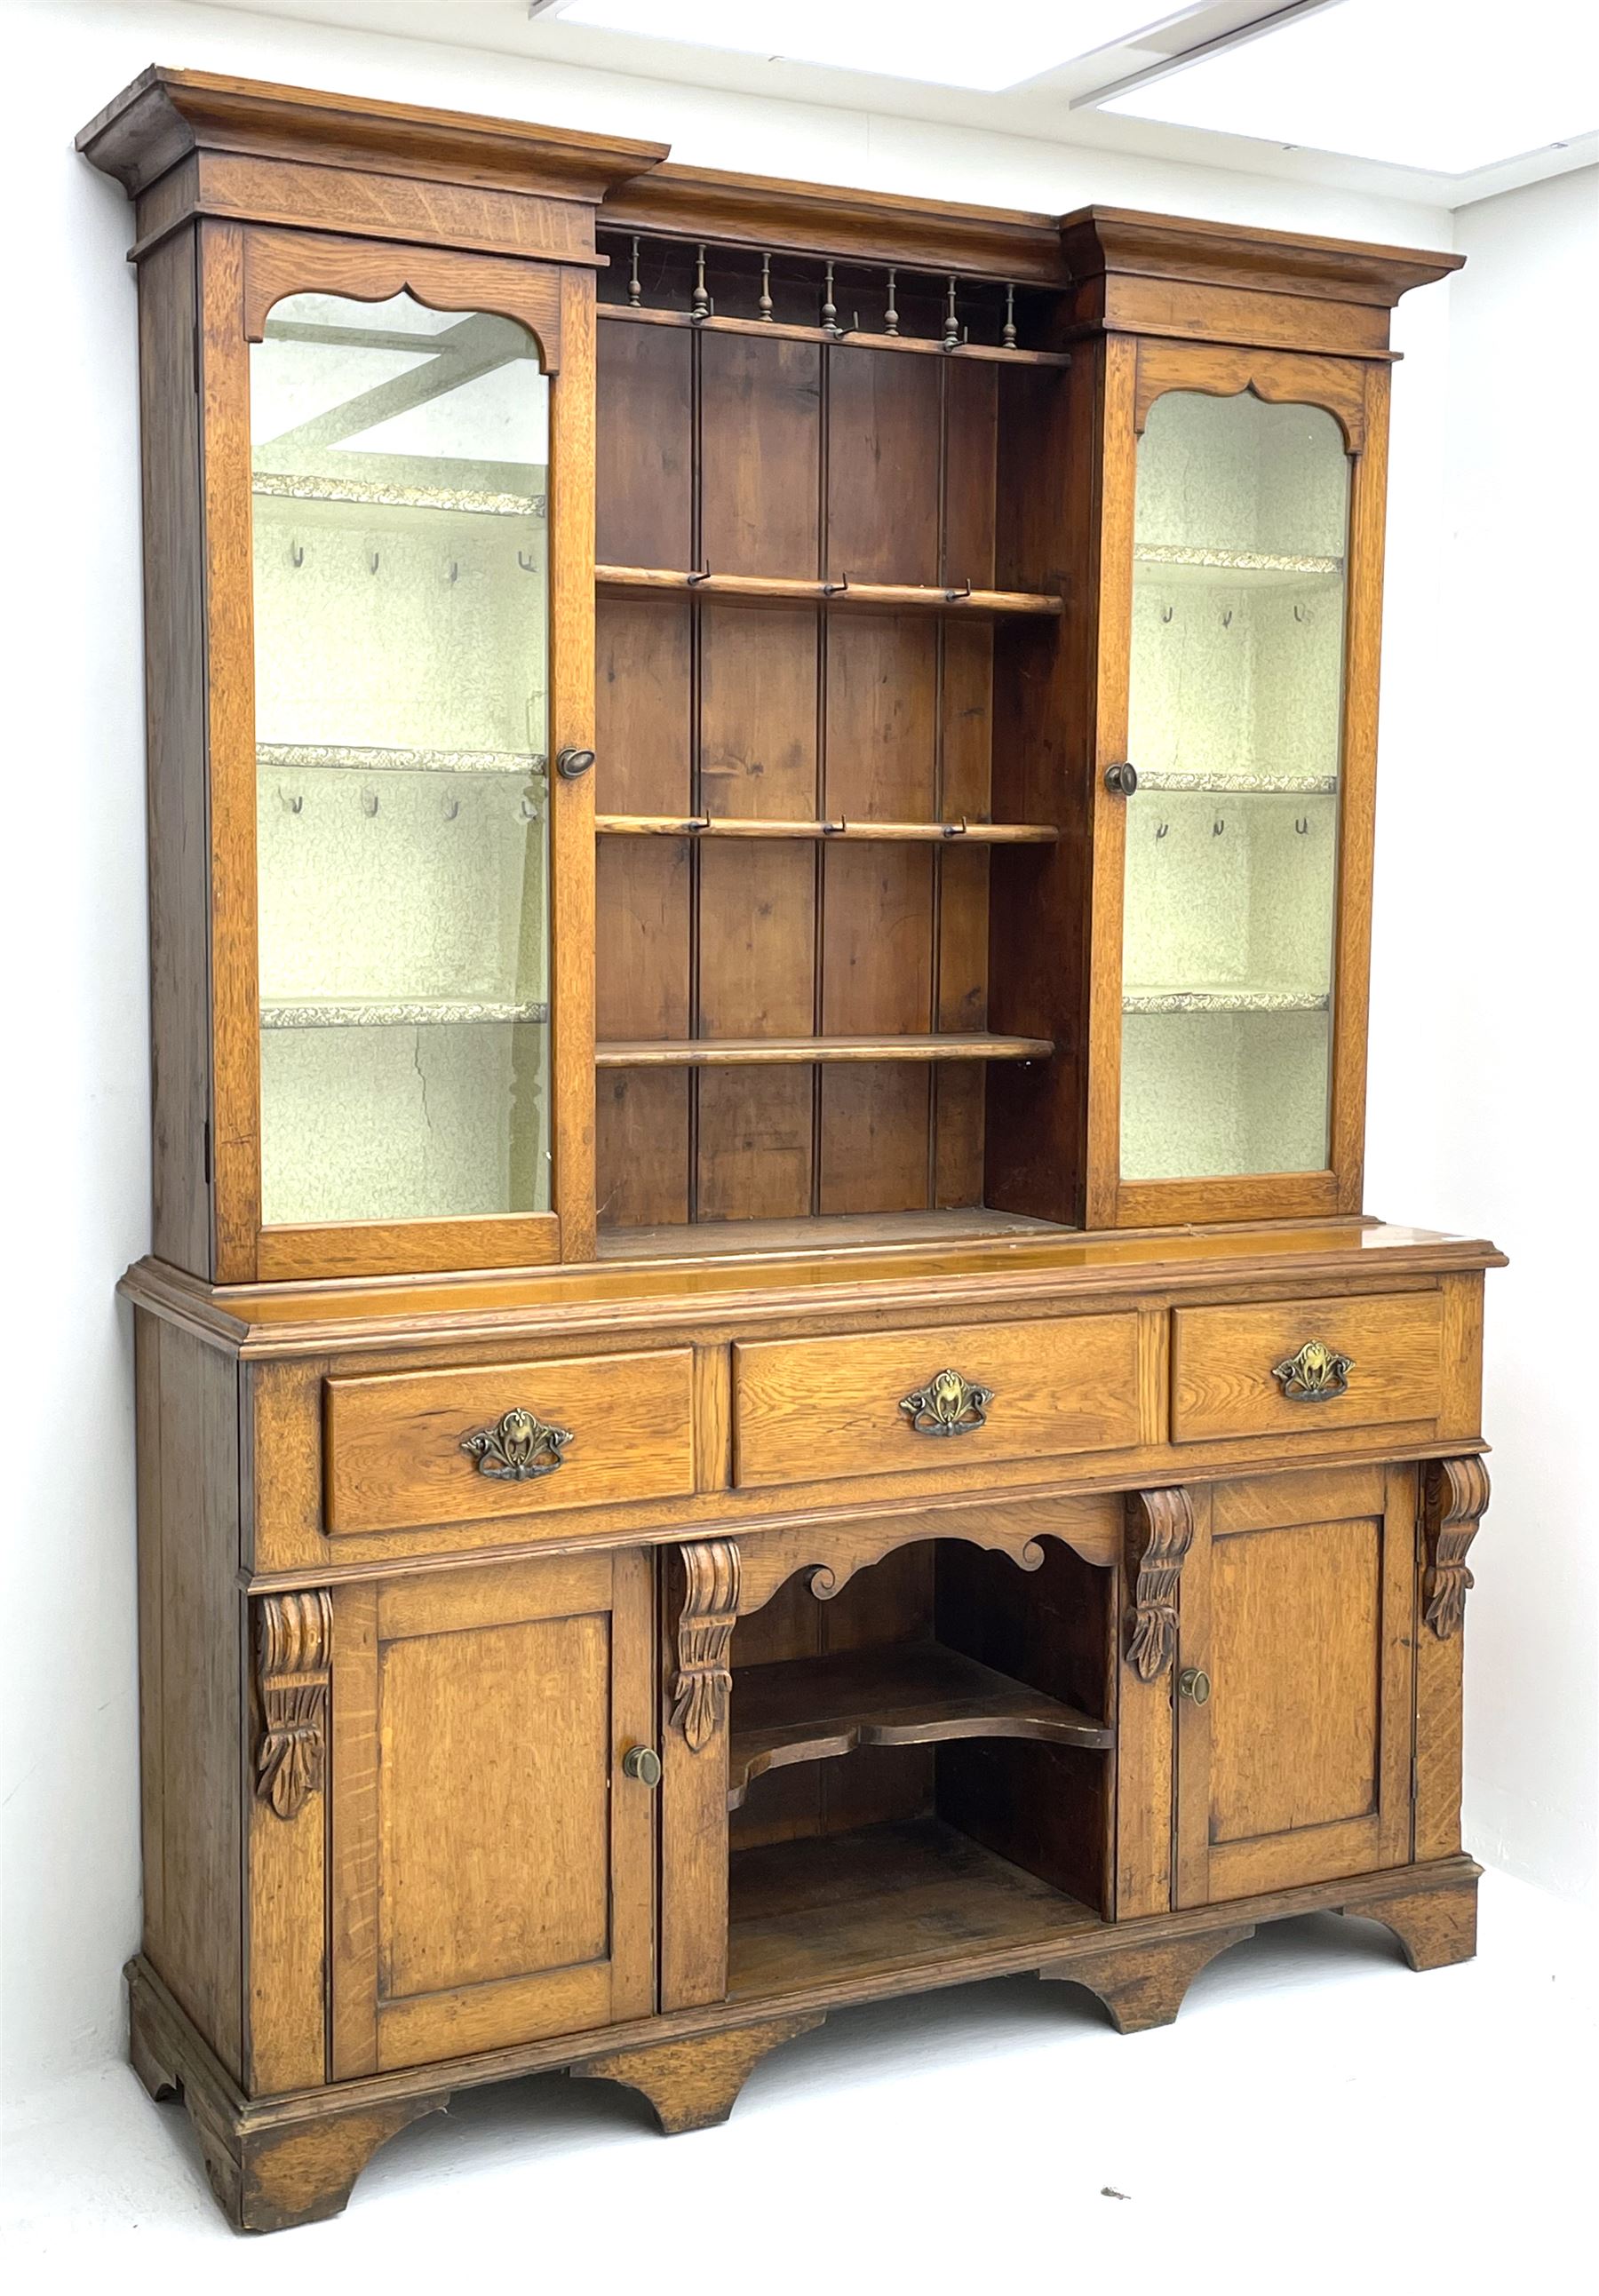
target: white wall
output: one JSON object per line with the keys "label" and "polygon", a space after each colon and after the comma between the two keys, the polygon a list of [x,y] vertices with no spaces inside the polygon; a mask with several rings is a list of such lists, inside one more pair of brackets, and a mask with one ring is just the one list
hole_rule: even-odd
{"label": "white wall", "polygon": [[[1589,168],[1461,209],[1456,240],[1468,264],[1449,291],[1447,426],[1426,442],[1396,439],[1395,573],[1387,617],[1398,673],[1384,676],[1367,1200],[1374,1209],[1495,1238],[1512,1267],[1488,1278],[1485,1414],[1496,1498],[1473,1548],[1467,1677],[1466,1827],[1476,1855],[1590,1903],[1599,1892],[1599,1495],[1593,1469],[1594,1388],[1587,1372],[1596,1272],[1593,1218],[1599,1008],[1595,1003],[1599,834],[1596,597],[1590,537],[1599,529],[1599,456],[1593,422],[1599,268],[1599,172]],[[1445,460],[1447,521],[1420,550],[1403,504],[1419,455]]]}
{"label": "white wall", "polygon": [[[119,191],[72,156],[73,132],[151,60],[672,140],[681,159],[1050,211],[1095,200],[1404,243],[1449,244],[1444,213],[1303,185],[564,70],[176,4],[20,6],[0,0],[0,61],[20,92],[6,118],[12,222],[6,254],[8,511],[0,552],[5,747],[7,980],[25,992],[1,1008],[4,1073],[20,1082],[2,1138],[19,1168],[5,1190],[15,1427],[7,1447],[4,1698],[4,2052],[13,2093],[95,2062],[120,2046],[119,1968],[138,1933],[130,1346],[111,1286],[146,1243],[148,1192],[137,445],[129,217]],[[1543,652],[1542,556],[1483,526],[1469,537],[1486,645],[1442,611],[1447,291],[1430,291],[1401,308],[1384,734],[1387,847],[1381,890],[1374,1145],[1382,1210],[1503,1231],[1520,1258],[1491,1322],[1505,1501],[1480,1542],[1482,1589],[1473,1611],[1474,1707],[1478,1840],[1524,1869],[1576,1889],[1587,1879],[1562,1814],[1580,1798],[1576,1727],[1554,1711],[1583,1653],[1569,1589],[1578,1569],[1577,1411],[1584,1374],[1575,1311],[1545,1335],[1532,1320],[1571,1264],[1550,1234],[1561,1168],[1578,1158],[1532,1117],[1583,1040],[1544,1003],[1579,971],[1575,926],[1508,1004],[1516,953],[1539,928],[1554,870],[1580,865],[1547,789],[1511,788],[1534,762],[1551,777],[1573,746],[1545,715],[1537,748],[1488,734],[1518,673],[1517,640]],[[1534,425],[1538,499],[1507,440],[1494,521],[1555,521],[1570,495],[1569,441],[1578,426],[1545,378],[1509,412]],[[1485,282],[1518,232],[1511,200],[1502,226],[1482,222]],[[1532,299],[1538,327],[1567,291],[1561,266]],[[1480,352],[1472,393],[1513,383]],[[1484,287],[1468,305],[1467,341],[1487,334]],[[1514,607],[1493,599],[1505,564],[1515,567]],[[1514,201],[1571,201],[1573,179]]]}

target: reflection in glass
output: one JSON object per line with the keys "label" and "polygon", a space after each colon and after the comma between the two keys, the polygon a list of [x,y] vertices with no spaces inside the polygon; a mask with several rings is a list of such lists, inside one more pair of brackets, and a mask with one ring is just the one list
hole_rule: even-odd
{"label": "reflection in glass", "polygon": [[1128,743],[1140,786],[1128,810],[1123,981],[1122,1172],[1130,1180],[1323,1169],[1327,1161],[1349,465],[1337,422],[1320,408],[1173,392],[1154,401],[1139,449]]}
{"label": "reflection in glass", "polygon": [[277,304],[251,357],[263,1205],[269,1224],[539,1211],[549,1206],[546,692],[548,390],[530,334],[501,316],[430,311],[403,294],[382,305],[307,294]]}

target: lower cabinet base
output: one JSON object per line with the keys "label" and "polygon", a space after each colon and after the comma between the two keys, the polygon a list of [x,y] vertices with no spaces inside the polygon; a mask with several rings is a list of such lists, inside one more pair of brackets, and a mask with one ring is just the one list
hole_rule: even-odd
{"label": "lower cabinet base", "polygon": [[1385,1923],[1416,1971],[1463,1962],[1474,1954],[1478,1866],[1461,1857],[1207,1907],[1086,1928],[1025,1956],[1012,1948],[899,1969],[775,2002],[735,2002],[267,2099],[245,2098],[143,1956],[128,1964],[131,2064],[152,2098],[182,2091],[218,2203],[237,2230],[270,2231],[332,2218],[344,2209],[359,2172],[380,2146],[417,2118],[446,2107],[454,2090],[545,2070],[617,2081],[642,2092],[668,2135],[709,2128],[726,2119],[749,2073],[773,2047],[821,2024],[828,2009],[1035,1968],[1041,1978],[1078,1983],[1100,1998],[1117,2030],[1128,2034],[1174,2021],[1190,1982],[1210,1960],[1268,1921],[1328,1908]]}

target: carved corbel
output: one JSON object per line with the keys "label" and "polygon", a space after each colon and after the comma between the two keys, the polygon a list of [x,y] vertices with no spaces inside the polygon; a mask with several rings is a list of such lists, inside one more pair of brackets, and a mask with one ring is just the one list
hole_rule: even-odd
{"label": "carved corbel", "polygon": [[1474,1455],[1428,1464],[1423,1476],[1423,1529],[1426,1560],[1423,1587],[1424,1622],[1441,1642],[1453,1638],[1463,1627],[1466,1595],[1475,1582],[1465,1558],[1490,1496],[1489,1479],[1482,1461]]}
{"label": "carved corbel", "polygon": [[726,1721],[733,1679],[726,1660],[739,1607],[741,1560],[737,1544],[728,1539],[685,1544],[679,1551],[685,1578],[685,1595],[676,1630],[677,1668],[672,1683],[670,1719],[693,1751],[705,1747]]}
{"label": "carved corbel", "polygon": [[281,1818],[292,1819],[322,1782],[326,1742],[332,1620],[331,1598],[325,1591],[262,1596],[256,1603],[256,1675],[262,1729],[256,1763],[255,1792]]}
{"label": "carved corbel", "polygon": [[1145,1683],[1157,1681],[1168,1671],[1176,1654],[1177,1641],[1177,1595],[1182,1569],[1193,1536],[1193,1521],[1187,1492],[1179,1487],[1128,1494],[1127,1505],[1126,1559],[1131,1597],[1128,1661]]}

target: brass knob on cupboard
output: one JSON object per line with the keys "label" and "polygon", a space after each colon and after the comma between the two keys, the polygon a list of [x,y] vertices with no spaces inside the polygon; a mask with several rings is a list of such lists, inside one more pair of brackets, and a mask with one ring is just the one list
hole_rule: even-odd
{"label": "brass knob on cupboard", "polygon": [[595,761],[595,753],[593,750],[565,746],[558,751],[556,758],[556,772],[562,778],[570,779],[580,777],[592,768]]}
{"label": "brass knob on cupboard", "polygon": [[663,1773],[660,1757],[652,1748],[643,1745],[635,1745],[627,1750],[623,1758],[622,1767],[625,1775],[651,1789],[659,1785]]}
{"label": "brass knob on cupboard", "polygon": [[1211,1682],[1207,1673],[1199,1668],[1186,1667],[1178,1673],[1177,1686],[1179,1695],[1191,1700],[1194,1704],[1201,1706],[1209,1702],[1211,1694]]}
{"label": "brass knob on cupboard", "polygon": [[1107,768],[1104,778],[1106,788],[1112,793],[1130,798],[1136,793],[1138,786],[1138,776],[1136,767],[1129,762],[1113,764]]}

